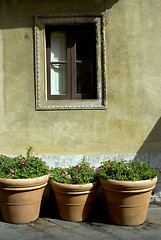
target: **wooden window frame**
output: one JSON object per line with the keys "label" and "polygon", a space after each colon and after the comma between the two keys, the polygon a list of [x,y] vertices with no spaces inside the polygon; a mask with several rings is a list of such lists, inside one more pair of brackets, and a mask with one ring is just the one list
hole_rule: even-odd
{"label": "wooden window frame", "polygon": [[[45,30],[46,32],[46,42],[47,70],[47,99],[50,100],[76,99],[95,99],[97,95],[96,88],[96,70],[95,72],[96,64],[95,65],[96,57],[96,53],[95,48],[96,50],[95,33],[94,24],[82,24],[84,25],[58,26],[46,26]],[[50,65],[53,64],[57,64],[55,63],[62,64],[66,64],[67,67],[66,78],[67,85],[66,86],[67,94],[59,95],[52,95],[50,94],[51,90],[51,82]],[[65,31],[67,36],[66,43],[66,48],[67,60],[65,61],[51,62],[50,58],[51,54],[51,33],[55,31]],[[91,71],[91,86],[92,92],[88,94],[81,94],[77,93],[77,88],[76,69],[76,65],[82,63],[90,63],[92,68]],[[92,49],[91,53],[92,55],[90,60],[78,60],[76,57],[76,33],[83,30],[86,31],[91,31],[92,35],[91,49]]]}

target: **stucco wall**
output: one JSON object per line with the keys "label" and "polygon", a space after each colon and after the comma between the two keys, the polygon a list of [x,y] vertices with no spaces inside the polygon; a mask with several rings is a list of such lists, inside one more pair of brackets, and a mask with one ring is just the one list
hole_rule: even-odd
{"label": "stucco wall", "polygon": [[[161,152],[161,125],[160,121],[161,111],[161,96],[160,92],[161,76],[161,40],[161,0],[88,0],[84,1],[80,0],[76,1],[57,0],[0,0],[0,7],[0,125],[0,152],[12,155],[21,153],[24,154],[28,145],[33,146],[34,150],[42,155],[71,155],[104,154],[143,153],[150,153]],[[106,20],[106,60],[107,64],[106,68],[107,88],[107,110],[73,110],[51,111],[35,111],[34,49],[34,14],[75,13],[103,13],[105,14]]]}

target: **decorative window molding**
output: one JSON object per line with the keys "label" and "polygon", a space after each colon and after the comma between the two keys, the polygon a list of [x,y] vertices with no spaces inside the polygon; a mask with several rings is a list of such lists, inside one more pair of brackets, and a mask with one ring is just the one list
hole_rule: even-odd
{"label": "decorative window molding", "polygon": [[[104,18],[103,14],[99,15],[88,15],[84,16],[80,15],[50,15],[46,16],[42,15],[36,15],[35,18],[35,67],[36,89],[36,110],[55,110],[78,109],[106,109],[106,83],[105,72],[106,74],[105,67],[106,66],[105,59],[105,41]],[[87,24],[90,23],[94,23],[96,28],[96,73],[97,95],[97,99],[83,99],[61,100],[47,100],[47,80],[46,45],[46,41],[45,26],[55,26],[68,25]]]}

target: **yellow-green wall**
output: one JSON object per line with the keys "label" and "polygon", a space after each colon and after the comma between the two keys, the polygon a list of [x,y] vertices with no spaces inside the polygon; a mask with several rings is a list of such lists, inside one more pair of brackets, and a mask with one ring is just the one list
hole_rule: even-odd
{"label": "yellow-green wall", "polygon": [[[148,152],[161,152],[161,126],[160,122],[161,108],[161,0],[88,0],[84,1],[80,0],[32,0],[0,0],[0,120],[0,153],[6,153],[12,155],[26,152],[26,145],[32,145],[35,151],[43,155],[98,154],[112,154]],[[87,14],[104,13],[107,21],[106,28],[106,60],[107,64],[106,68],[107,90],[107,110],[84,110],[40,111],[35,111],[34,46],[34,14],[53,14],[55,13],[80,13]]]}

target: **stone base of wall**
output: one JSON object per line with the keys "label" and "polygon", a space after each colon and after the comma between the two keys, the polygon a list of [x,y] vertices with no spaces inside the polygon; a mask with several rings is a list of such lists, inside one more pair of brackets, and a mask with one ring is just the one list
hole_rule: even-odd
{"label": "stone base of wall", "polygon": [[[82,158],[84,157],[89,161],[91,165],[98,167],[99,166],[101,162],[111,159],[112,160],[122,160],[120,159],[129,160],[140,159],[149,163],[151,167],[156,168],[158,172],[158,181],[152,195],[151,200],[157,202],[161,202],[161,153],[146,153],[142,154],[140,153],[138,154],[119,154],[99,155],[59,155],[41,156],[45,162],[46,161],[49,166],[54,167],[68,167],[76,164],[81,161]],[[99,193],[103,195],[100,190],[100,192]]]}

